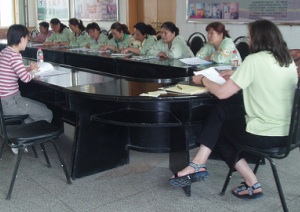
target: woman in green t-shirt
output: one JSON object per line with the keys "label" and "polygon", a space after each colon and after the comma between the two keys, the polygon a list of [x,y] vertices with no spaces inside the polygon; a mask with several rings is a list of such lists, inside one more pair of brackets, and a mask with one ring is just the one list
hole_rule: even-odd
{"label": "woman in green t-shirt", "polygon": [[49,46],[54,46],[52,45],[58,46],[69,45],[70,41],[71,32],[67,26],[60,22],[60,20],[56,18],[54,18],[50,20],[50,24],[53,31],[52,35],[45,40],[44,45]]}
{"label": "woman in green t-shirt", "polygon": [[[248,24],[249,36],[249,44],[251,54],[246,57],[244,62],[239,66],[235,72],[229,71],[220,74],[227,80],[222,86],[211,81],[203,75],[198,75],[193,77],[193,83],[204,85],[209,91],[220,99],[224,99],[217,105],[208,118],[199,137],[200,148],[191,163],[169,180],[172,185],[182,187],[189,185],[194,182],[200,181],[207,178],[208,175],[205,164],[213,149],[217,147],[225,162],[230,166],[235,162],[235,154],[238,150],[236,146],[240,144],[260,149],[267,149],[276,147],[285,146],[288,138],[292,107],[295,90],[298,81],[297,68],[290,54],[286,43],[283,39],[282,35],[277,26],[272,22],[268,20],[258,20]],[[232,189],[232,194],[239,198],[255,199],[263,196],[261,185],[242,154],[234,168],[240,173],[244,180],[242,184]],[[239,97],[236,93],[242,89],[243,93],[243,104],[238,104],[231,98]]]}

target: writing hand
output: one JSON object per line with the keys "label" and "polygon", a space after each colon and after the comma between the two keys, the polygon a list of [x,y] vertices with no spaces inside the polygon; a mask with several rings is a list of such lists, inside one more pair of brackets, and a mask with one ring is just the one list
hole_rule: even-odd
{"label": "writing hand", "polygon": [[195,75],[197,76],[193,76],[192,81],[196,84],[202,85],[200,84],[202,84],[201,81],[204,76],[202,75]]}
{"label": "writing hand", "polygon": [[225,70],[220,72],[220,76],[224,78],[226,80],[228,80],[230,77],[234,72],[233,70]]}

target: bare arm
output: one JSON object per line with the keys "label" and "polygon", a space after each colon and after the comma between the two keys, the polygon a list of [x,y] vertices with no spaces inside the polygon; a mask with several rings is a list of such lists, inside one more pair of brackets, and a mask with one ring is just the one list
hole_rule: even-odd
{"label": "bare arm", "polygon": [[220,99],[224,99],[228,98],[237,92],[241,89],[236,83],[229,78],[223,85],[220,85],[211,81],[202,75],[198,75],[193,77],[193,82],[197,84],[203,84],[209,91]]}

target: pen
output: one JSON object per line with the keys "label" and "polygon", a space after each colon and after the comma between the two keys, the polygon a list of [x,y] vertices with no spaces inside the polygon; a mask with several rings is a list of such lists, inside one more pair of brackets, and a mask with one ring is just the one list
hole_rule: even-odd
{"label": "pen", "polygon": [[182,89],[183,88],[178,85],[175,86],[180,89],[181,91]]}

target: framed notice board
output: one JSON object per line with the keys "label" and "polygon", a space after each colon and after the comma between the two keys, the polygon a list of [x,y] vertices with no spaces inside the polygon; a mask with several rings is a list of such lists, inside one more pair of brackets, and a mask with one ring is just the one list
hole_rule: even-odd
{"label": "framed notice board", "polygon": [[61,1],[53,0],[36,0],[37,4],[37,8],[38,20],[49,20],[53,18],[57,18],[61,20],[68,20],[69,18],[69,0],[59,0]]}
{"label": "framed notice board", "polygon": [[300,0],[186,0],[186,18],[188,22],[206,22],[221,21],[227,23],[247,23],[255,20],[262,19],[267,19],[272,21],[278,24],[293,25],[300,25]]}

